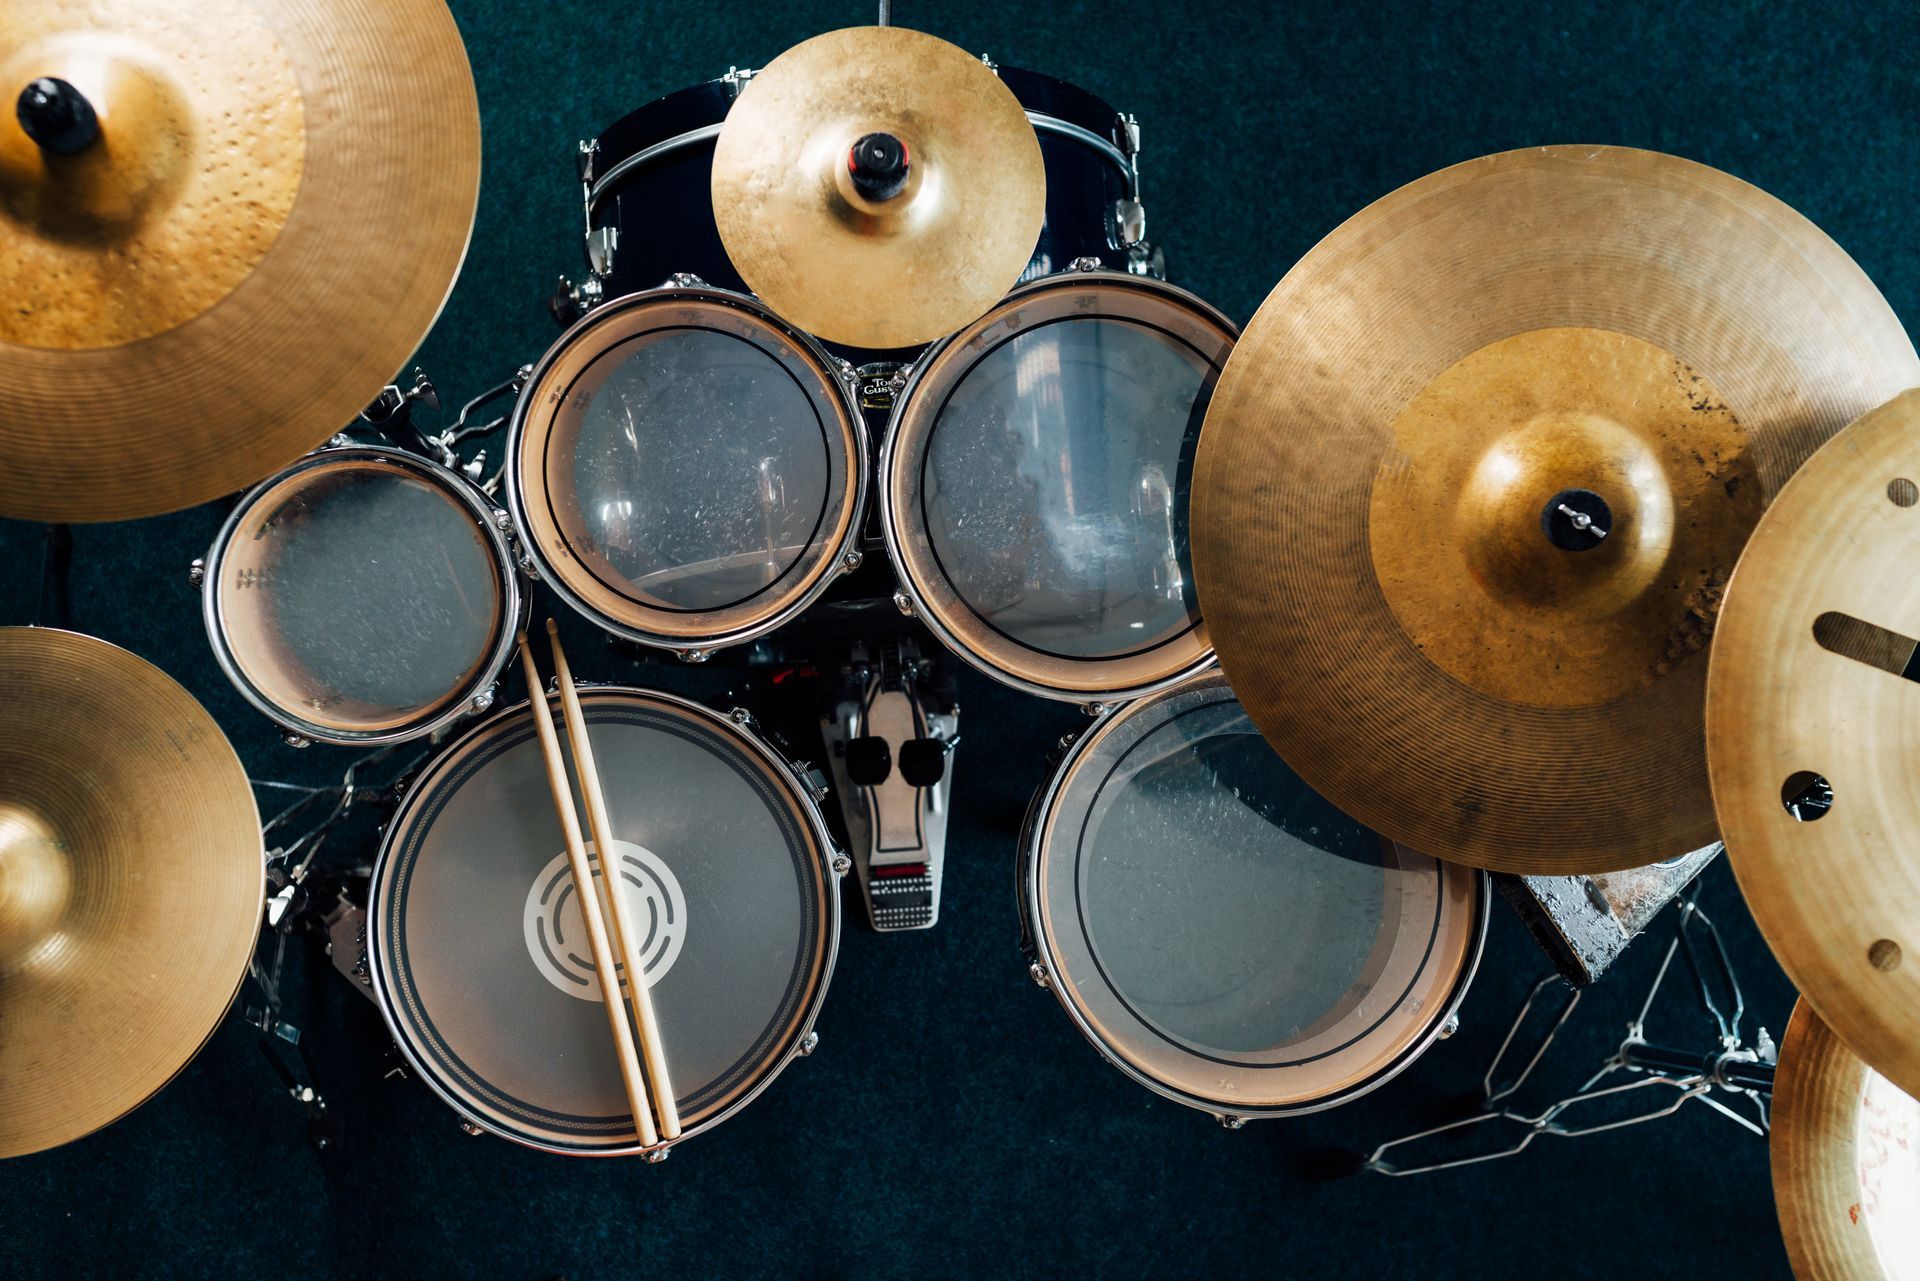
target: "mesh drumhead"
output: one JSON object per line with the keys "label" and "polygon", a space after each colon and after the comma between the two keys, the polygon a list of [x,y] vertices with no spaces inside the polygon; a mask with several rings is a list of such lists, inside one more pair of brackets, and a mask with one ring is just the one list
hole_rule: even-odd
{"label": "mesh drumhead", "polygon": [[[529,710],[523,706],[470,732],[434,761],[406,796],[376,867],[368,912],[377,989],[396,1037],[430,1083],[461,1112],[511,1138],[567,1152],[629,1148],[637,1143]],[[678,1105],[688,1131],[714,1120],[751,1095],[787,1060],[822,995],[837,931],[823,847],[784,770],[711,714],[639,690],[582,691],[616,845]]]}
{"label": "mesh drumhead", "polygon": [[1085,1030],[1139,1077],[1181,1099],[1227,1112],[1296,1111],[1347,1098],[1384,1081],[1430,1040],[1462,991],[1479,949],[1483,892],[1481,874],[1401,849],[1355,824],[1303,785],[1261,739],[1221,678],[1205,676],[1103,720],[1066,760],[1040,819],[1025,885],[1032,921],[1056,989]]}
{"label": "mesh drumhead", "polygon": [[1227,322],[1186,294],[1153,282],[1073,271],[1023,288],[941,350],[904,395],[888,459],[888,537],[903,570],[938,628],[988,670],[1021,684],[1068,696],[1138,692],[1192,671],[1210,652],[1191,584],[1186,521],[1191,463],[1209,396],[1234,339]]}
{"label": "mesh drumhead", "polygon": [[258,490],[234,516],[209,568],[214,637],[253,696],[289,720],[328,736],[378,735],[423,722],[477,692],[507,628],[506,567],[480,516],[429,464],[370,449],[316,455]]}
{"label": "mesh drumhead", "polygon": [[762,625],[803,601],[831,568],[854,521],[864,449],[837,377],[815,350],[753,308],[752,300],[671,291],[599,312],[561,342],[523,398],[524,418],[510,448],[518,514],[546,570],[581,607],[637,639],[714,640]]}

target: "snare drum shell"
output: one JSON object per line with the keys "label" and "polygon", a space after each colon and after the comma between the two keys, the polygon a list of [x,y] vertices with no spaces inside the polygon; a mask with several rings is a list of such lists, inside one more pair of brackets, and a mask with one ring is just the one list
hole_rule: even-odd
{"label": "snare drum shell", "polygon": [[[247,491],[224,521],[200,567],[203,620],[215,658],[226,677],[251,705],[283,728],[289,738],[344,746],[371,745],[406,741],[432,734],[466,715],[482,713],[491,706],[499,678],[512,659],[515,633],[524,627],[531,600],[521,587],[519,563],[510,533],[511,519],[464,476],[401,448],[348,442],[326,445]],[[438,711],[422,719],[381,731],[340,731],[292,713],[266,697],[245,674],[228,644],[220,614],[225,554],[260,499],[301,472],[358,460],[383,463],[447,491],[472,515],[495,564],[504,615],[496,637],[475,675],[461,686]]]}
{"label": "snare drum shell", "polygon": [[[842,918],[840,880],[849,865],[833,840],[810,783],[782,754],[759,735],[753,716],[738,708],[725,716],[695,701],[662,692],[626,686],[592,685],[581,687],[583,699],[626,696],[679,712],[742,748],[782,784],[782,790],[801,814],[823,859],[821,921],[822,938],[817,982],[788,1035],[760,1063],[752,1083],[720,1110],[685,1128],[679,1138],[646,1147],[637,1142],[603,1146],[563,1146],[497,1125],[462,1102],[417,1051],[395,1005],[391,980],[384,975],[382,961],[382,887],[384,867],[408,826],[404,821],[417,787],[429,777],[439,759],[453,759],[468,744],[527,712],[529,703],[520,702],[470,726],[419,773],[386,830],[370,878],[365,957],[368,987],[395,1044],[412,1070],[467,1125],[538,1151],[567,1156],[602,1157],[627,1156],[670,1148],[729,1119],[757,1099],[794,1060],[811,1055],[817,1040],[813,1032],[836,965]],[[666,1045],[670,1071],[673,1062],[671,1037]],[[611,1061],[614,1052],[609,1040],[606,1054]]]}
{"label": "snare drum shell", "polygon": [[[1423,1031],[1378,1071],[1351,1086],[1295,1106],[1265,1107],[1235,1103],[1182,1090],[1142,1070],[1117,1046],[1103,1038],[1066,989],[1042,919],[1038,881],[1042,839],[1059,793],[1079,760],[1110,726],[1147,704],[1135,702],[1106,711],[1082,731],[1068,737],[1050,755],[1050,778],[1033,796],[1023,818],[1016,859],[1015,896],[1023,954],[1035,983],[1052,993],[1079,1031],[1107,1062],[1139,1084],[1168,1099],[1224,1119],[1270,1119],[1322,1112],[1366,1095],[1396,1077],[1442,1037],[1470,987],[1483,952],[1492,896],[1490,879],[1483,870],[1459,868],[1473,882],[1472,939],[1464,965],[1450,986],[1446,999],[1423,1017]],[[1189,691],[1204,693],[1227,687],[1224,678],[1212,672],[1157,697],[1169,700]]]}

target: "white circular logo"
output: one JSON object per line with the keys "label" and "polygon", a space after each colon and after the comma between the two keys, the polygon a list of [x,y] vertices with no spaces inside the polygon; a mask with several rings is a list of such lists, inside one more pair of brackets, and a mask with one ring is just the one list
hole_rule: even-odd
{"label": "white circular logo", "polygon": [[[579,999],[598,1002],[602,997],[567,856],[563,850],[540,871],[528,893],[523,914],[524,939],[533,963],[556,988]],[[649,985],[658,984],[671,969],[683,945],[686,927],[686,904],[680,884],[664,860],[639,845],[617,839],[614,843],[628,915],[640,937],[635,942]],[[587,844],[603,918],[612,929],[606,881],[592,842]],[[629,981],[616,960],[624,984]]]}

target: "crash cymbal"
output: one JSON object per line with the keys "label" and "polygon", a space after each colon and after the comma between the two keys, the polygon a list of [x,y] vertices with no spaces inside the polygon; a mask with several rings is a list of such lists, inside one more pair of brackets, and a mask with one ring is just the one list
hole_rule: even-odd
{"label": "crash cymbal", "polygon": [[0,1029],[0,1158],[38,1151],[81,1137],[125,1114],[159,1089],[192,1057],[230,1005],[251,955],[263,908],[263,856],[258,814],[245,772],[220,728],[192,696],[156,667],[106,642],[78,634],[34,628],[0,628]]}
{"label": "crash cymbal", "polygon": [[1880,1281],[1920,1277],[1920,1236],[1913,1215],[1920,1202],[1920,1105],[1852,1055],[1803,998],[1796,1006],[1781,1043],[1771,1109],[1769,1147],[1776,1204],[1789,1259],[1797,1281]]}
{"label": "crash cymbal", "polygon": [[1562,875],[1644,865],[1709,843],[1715,835],[1702,732],[1706,656],[1720,593],[1754,521],[1800,461],[1855,414],[1920,379],[1920,360],[1886,301],[1841,249],[1793,210],[1734,177],[1675,157],[1627,149],[1551,147],[1493,155],[1438,172],[1382,198],[1331,233],[1278,284],[1238,343],[1211,402],[1198,451],[1192,525],[1197,590],[1225,672],[1258,726],[1303,778],[1363,823],[1417,849],[1500,871]]}
{"label": "crash cymbal", "polygon": [[935,37],[897,27],[862,27],[829,32],[787,50],[749,81],[719,132],[712,168],[712,203],[726,252],[748,285],[780,315],[823,339],[872,349],[930,343],[979,317],[1014,285],[1030,259],[1044,220],[1045,178],[1037,139],[1020,103],[983,61]]}
{"label": "crash cymbal", "polygon": [[1818,452],[1789,483],[1757,527],[1728,588],[1713,648],[1707,694],[1707,739],[1713,794],[1728,852],[1748,905],[1781,964],[1819,1014],[1855,1052],[1909,1093],[1920,1094],[1920,686],[1906,678],[1920,623],[1920,393],[1911,391],[1858,419]]}
{"label": "crash cymbal", "polygon": [[241,489],[322,442],[368,404],[401,367],[437,316],[465,252],[477,198],[480,150],[474,85],[458,32],[442,0],[95,0],[9,0],[0,10],[0,297],[0,515],[61,522],[150,516]]}

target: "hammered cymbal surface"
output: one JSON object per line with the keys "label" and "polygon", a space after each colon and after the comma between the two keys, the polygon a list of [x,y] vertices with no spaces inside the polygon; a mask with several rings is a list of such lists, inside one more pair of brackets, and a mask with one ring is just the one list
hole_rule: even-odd
{"label": "hammered cymbal surface", "polygon": [[[859,27],[826,33],[788,49],[748,81],[720,131],[714,155],[710,194],[727,255],[753,291],[781,316],[821,338],[862,347],[889,348],[928,343],[977,319],[1013,287],[1030,260],[1044,219],[1046,181],[1038,140],[1021,104],[988,65],[964,50],[929,35],[899,27]],[[852,188],[847,161],[854,142],[878,131],[903,141],[910,161],[905,190],[888,201],[869,201]]]}
{"label": "hammered cymbal surface", "polygon": [[264,863],[258,812],[245,771],[218,725],[188,692],[157,668],[123,649],[78,633],[15,627],[0,629],[0,1029],[0,1158],[39,1151],[79,1138],[121,1117],[166,1084],[200,1048],[230,1005],[252,955],[263,907]]}
{"label": "hammered cymbal surface", "polygon": [[136,0],[17,0],[0,9],[0,105],[10,104],[29,80],[46,74],[71,81],[95,104],[101,137],[76,156],[43,155],[9,109],[0,112],[0,284],[9,302],[0,324],[0,516],[85,522],[132,518],[181,509],[243,488],[315,447],[353,418],[401,368],[437,317],[464,257],[477,200],[480,157],[477,101],[463,44],[443,0],[190,0],[161,6]]}
{"label": "hammered cymbal surface", "polygon": [[[1904,678],[1920,627],[1920,392],[1910,391],[1860,418],[1823,447],[1797,474],[1762,519],[1729,586],[1711,656],[1706,725],[1713,794],[1727,850],[1747,904],[1778,960],[1819,1016],[1852,1050],[1909,1094],[1920,1094],[1920,684]],[[1790,807],[1814,775],[1831,786],[1831,808]]]}
{"label": "hammered cymbal surface", "polygon": [[[1706,660],[1720,594],[1753,524],[1794,468],[1853,416],[1920,379],[1920,358],[1885,300],[1840,247],[1783,203],[1727,174],[1673,156],[1616,147],[1547,147],[1488,156],[1429,175],[1377,201],[1331,233],[1276,285],[1234,350],[1209,409],[1196,461],[1192,526],[1196,583],[1224,671],[1262,732],[1309,783],[1363,823],[1417,849],[1494,870],[1534,874],[1598,872],[1652,863],[1715,839],[1702,729]],[[1550,541],[1542,522],[1567,490],[1600,495],[1605,535],[1568,551]]]}

